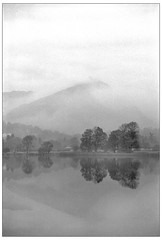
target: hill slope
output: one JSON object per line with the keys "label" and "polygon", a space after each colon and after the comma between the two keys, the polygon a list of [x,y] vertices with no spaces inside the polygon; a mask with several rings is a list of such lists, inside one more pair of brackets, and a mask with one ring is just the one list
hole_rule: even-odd
{"label": "hill slope", "polygon": [[98,81],[97,82],[80,84],[73,87],[68,88],[64,90],[33,102],[29,104],[25,104],[15,109],[5,116],[4,120],[8,122],[17,122],[25,124],[31,124],[35,126],[38,126],[44,129],[58,130],[58,131],[72,134],[77,133],[81,133],[87,128],[91,128],[98,125],[105,129],[105,130],[118,128],[118,126],[125,122],[133,121],[137,121],[141,127],[146,126],[152,126],[154,122],[147,118],[141,113],[137,107],[133,105],[131,101],[122,99],[115,93],[113,91],[110,86],[102,82]]}
{"label": "hill slope", "polygon": [[31,91],[13,91],[11,92],[4,92],[3,95],[3,110],[4,114],[8,113],[15,108],[21,105],[22,105],[22,101],[24,103],[29,103],[33,98],[33,92]]}

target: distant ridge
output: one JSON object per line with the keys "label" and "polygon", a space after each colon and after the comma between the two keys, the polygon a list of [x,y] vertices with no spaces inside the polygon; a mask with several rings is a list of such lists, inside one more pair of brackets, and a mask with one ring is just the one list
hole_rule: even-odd
{"label": "distant ridge", "polygon": [[33,135],[37,137],[38,139],[39,137],[43,140],[51,140],[49,139],[57,140],[61,140],[65,138],[68,139],[72,136],[64,134],[57,131],[51,131],[47,129],[43,130],[36,126],[28,125],[17,123],[11,123],[9,122],[7,123],[3,121],[3,133],[12,133],[16,136],[22,138],[26,136],[27,135]]}
{"label": "distant ridge", "polygon": [[63,94],[68,93],[66,94],[70,93],[69,94],[76,92],[74,93],[78,93],[80,91],[88,91],[94,89],[109,89],[110,87],[109,85],[101,81],[97,80],[93,82],[91,81],[89,81],[85,83],[80,83],[76,85],[71,86],[67,88],[61,90],[53,94],[51,94],[48,96],[42,98],[42,99],[47,98],[54,95],[59,95],[63,93]]}
{"label": "distant ridge", "polygon": [[39,99],[30,103],[24,104],[4,116],[4,120],[12,123],[16,122],[30,125],[30,124],[38,126],[43,129],[47,128],[53,130],[53,131],[57,130],[69,134],[81,133],[87,128],[91,128],[95,126],[99,126],[105,129],[105,130],[118,128],[121,124],[126,122],[135,121],[142,127],[153,126],[154,124],[152,120],[147,118],[137,107],[133,105],[131,101],[127,99],[119,97],[114,93],[112,88],[107,84],[103,82],[99,81],[95,81],[76,85]]}
{"label": "distant ridge", "polygon": [[81,83],[70,87],[63,90],[66,90],[71,91],[78,89],[76,88],[81,89],[95,88],[99,87],[97,88],[105,88],[103,87],[107,88],[111,88],[110,87],[108,84],[98,80],[94,80],[96,81],[89,81],[85,83]]}
{"label": "distant ridge", "polygon": [[15,108],[21,105],[23,104],[21,103],[29,103],[31,99],[32,101],[33,96],[33,92],[31,91],[13,91],[9,92],[3,92],[3,111],[5,114],[9,112]]}
{"label": "distant ridge", "polygon": [[30,91],[12,91],[10,92],[3,92],[3,96],[6,97],[11,97],[9,98],[13,97],[13,98],[17,97],[21,97],[32,94],[34,92]]}

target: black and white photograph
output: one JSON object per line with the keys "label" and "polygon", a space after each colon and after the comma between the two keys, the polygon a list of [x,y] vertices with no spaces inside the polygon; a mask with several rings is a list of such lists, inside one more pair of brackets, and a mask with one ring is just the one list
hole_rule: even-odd
{"label": "black and white photograph", "polygon": [[160,237],[160,65],[160,3],[33,3],[2,3],[2,10],[2,236],[7,237]]}

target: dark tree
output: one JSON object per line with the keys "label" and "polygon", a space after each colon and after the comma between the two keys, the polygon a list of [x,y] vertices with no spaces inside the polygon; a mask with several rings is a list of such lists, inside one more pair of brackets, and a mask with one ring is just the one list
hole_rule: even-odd
{"label": "dark tree", "polygon": [[87,151],[92,151],[93,148],[96,152],[100,147],[100,149],[104,149],[104,147],[106,144],[107,138],[107,134],[104,132],[103,131],[100,127],[94,127],[92,131],[92,129],[87,129],[82,135],[80,148],[82,149],[80,150]]}
{"label": "dark tree", "polygon": [[9,148],[11,152],[16,151],[17,147],[17,145],[21,144],[22,143],[22,139],[18,137],[15,137],[12,133],[11,137],[9,134],[6,139],[3,139],[3,148]]}
{"label": "dark tree", "polygon": [[24,147],[22,143],[21,143],[17,145],[15,149],[15,152],[22,152],[24,149]]}
{"label": "dark tree", "polygon": [[92,143],[95,150],[96,152],[100,147],[100,149],[104,147],[106,143],[107,138],[107,134],[104,132],[103,132],[102,128],[98,127],[95,127],[93,130],[93,138]]}
{"label": "dark tree", "polygon": [[11,152],[9,151],[11,150],[7,147],[5,147],[5,149],[4,147],[2,151],[3,153],[3,154]]}
{"label": "dark tree", "polygon": [[133,148],[139,148],[139,128],[137,123],[135,122],[129,122],[131,123],[120,125],[122,126],[118,129],[121,131],[120,140],[120,144],[121,148],[128,150],[131,150]]}
{"label": "dark tree", "polygon": [[39,151],[39,154],[45,154],[43,153],[49,154],[53,147],[53,144],[49,141],[45,141],[47,142],[44,142],[41,146],[38,151]]}
{"label": "dark tree", "polygon": [[80,146],[81,150],[86,151],[90,151],[92,150],[93,132],[91,129],[86,129],[84,133],[82,135],[81,140],[81,144]]}
{"label": "dark tree", "polygon": [[27,154],[28,154],[31,147],[32,147],[32,143],[34,138],[34,136],[30,135],[28,135],[24,137],[22,141],[22,143],[24,146],[26,150]]}
{"label": "dark tree", "polygon": [[114,130],[116,131],[112,131],[109,136],[108,141],[108,148],[112,149],[114,152],[119,148],[120,141],[121,131],[119,130]]}

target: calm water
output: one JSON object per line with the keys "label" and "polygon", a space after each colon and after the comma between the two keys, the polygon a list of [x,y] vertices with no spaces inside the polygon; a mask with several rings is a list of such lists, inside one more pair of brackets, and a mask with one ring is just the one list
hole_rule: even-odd
{"label": "calm water", "polygon": [[106,236],[159,236],[159,168],[159,158],[154,158],[92,158],[86,157],[76,158],[44,157],[32,156],[28,157],[20,156],[3,157],[3,235],[6,236]]}

